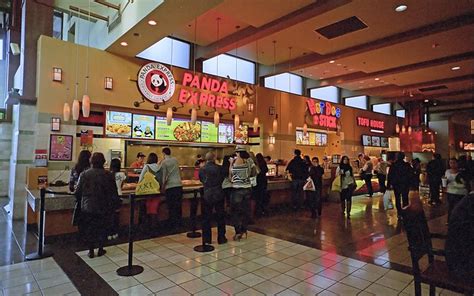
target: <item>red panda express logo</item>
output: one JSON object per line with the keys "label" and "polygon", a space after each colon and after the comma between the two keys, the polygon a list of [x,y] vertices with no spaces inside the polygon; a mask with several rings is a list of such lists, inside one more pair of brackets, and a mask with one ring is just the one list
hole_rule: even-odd
{"label": "red panda express logo", "polygon": [[168,101],[173,95],[175,91],[175,81],[172,72],[168,68],[163,65],[159,63],[152,62],[146,64],[141,67],[138,73],[138,77],[137,82],[138,88],[144,98],[154,103],[163,103]]}

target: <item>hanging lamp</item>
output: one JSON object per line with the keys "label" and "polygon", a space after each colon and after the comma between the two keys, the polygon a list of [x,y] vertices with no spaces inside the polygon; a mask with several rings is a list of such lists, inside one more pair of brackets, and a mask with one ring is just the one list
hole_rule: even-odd
{"label": "hanging lamp", "polygon": [[71,109],[69,103],[65,102],[63,108],[63,119],[65,122],[69,121],[71,113]]}
{"label": "hanging lamp", "polygon": [[308,132],[308,127],[306,123],[304,123],[303,126],[303,133],[305,136]]}
{"label": "hanging lamp", "polygon": [[398,122],[397,121],[395,128],[395,130],[397,134],[400,133],[400,127]]}
{"label": "hanging lamp", "polygon": [[220,115],[218,111],[216,110],[214,113],[214,124],[217,128],[219,126],[220,120]]}
{"label": "hanging lamp", "polygon": [[166,121],[168,126],[170,126],[172,122],[173,115],[173,111],[171,107],[169,107],[167,108],[166,117]]}
{"label": "hanging lamp", "polygon": [[412,133],[412,127],[410,126],[409,125],[407,131],[410,136]]}
{"label": "hanging lamp", "polygon": [[278,130],[278,115],[276,115],[273,121],[272,126],[273,133],[276,134]]}
{"label": "hanging lamp", "polygon": [[90,36],[90,21],[91,5],[90,0],[88,2],[88,35],[87,39],[86,60],[86,67],[85,88],[85,93],[82,98],[82,112],[84,117],[89,117],[90,113],[90,107],[91,101],[89,95],[87,94],[88,92],[89,69],[89,58]]}
{"label": "hanging lamp", "polygon": [[76,99],[74,99],[72,107],[72,114],[73,120],[76,120],[76,122],[79,118],[80,112],[80,104],[78,100]]}
{"label": "hanging lamp", "polygon": [[196,123],[197,119],[197,112],[196,108],[192,108],[191,113],[191,123],[194,124]]}
{"label": "hanging lamp", "polygon": [[[254,119],[253,124],[254,131],[258,132],[259,128],[259,119],[257,115],[255,115]],[[256,88],[255,99],[255,106],[256,114],[259,114],[258,113],[258,99],[259,101],[258,94],[258,90],[259,86],[257,84]],[[258,39],[256,42],[256,62],[258,66],[258,53],[259,55],[258,46]]]}
{"label": "hanging lamp", "polygon": [[406,133],[406,129],[405,125],[402,125],[402,126],[401,130],[402,134]]}
{"label": "hanging lamp", "polygon": [[235,129],[238,129],[240,125],[240,116],[237,114],[235,114],[234,117],[234,125]]}

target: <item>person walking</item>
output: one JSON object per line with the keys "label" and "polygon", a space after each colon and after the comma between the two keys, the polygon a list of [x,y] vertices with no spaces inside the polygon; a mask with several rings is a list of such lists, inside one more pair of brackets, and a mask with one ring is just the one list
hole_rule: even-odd
{"label": "person walking", "polygon": [[303,196],[303,187],[305,183],[308,176],[308,167],[304,160],[301,157],[301,151],[298,149],[294,149],[294,157],[287,166],[286,171],[290,172],[291,178],[291,195],[293,208],[296,212],[301,206]]}
{"label": "person walking", "polygon": [[165,191],[166,202],[168,207],[169,213],[169,219],[172,229],[176,230],[181,225],[182,211],[182,194],[183,196],[182,183],[180,173],[179,164],[176,158],[171,156],[171,152],[170,148],[166,147],[162,149],[164,159],[161,163],[162,175],[162,186]]}
{"label": "person walking", "polygon": [[397,214],[399,219],[401,218],[402,208],[408,205],[409,201],[409,196],[410,184],[412,184],[414,176],[412,170],[412,168],[409,163],[405,162],[405,154],[402,152],[398,152],[396,161],[390,166],[389,172],[387,178],[387,183],[389,188],[393,188],[396,202]]}
{"label": "person walking", "polygon": [[79,180],[75,194],[77,202],[81,204],[81,218],[79,226],[82,237],[89,250],[88,255],[89,259],[94,257],[94,248],[98,248],[98,257],[103,255],[107,252],[103,249],[107,234],[107,232],[110,228],[113,213],[120,203],[114,176],[109,172],[104,169],[105,158],[103,154],[97,152],[92,155],[91,162],[92,168],[84,172],[80,175]]}
{"label": "person walking", "polygon": [[430,199],[429,203],[433,205],[440,204],[440,188],[442,181],[442,176],[444,175],[445,171],[441,158],[440,154],[437,153],[433,155],[433,159],[427,164],[427,174],[429,186],[430,194]]}
{"label": "person walking", "polygon": [[352,202],[352,195],[356,186],[352,168],[348,156],[343,156],[339,165],[336,170],[336,175],[339,175],[341,179],[341,189],[340,196],[342,215],[347,214],[347,218],[350,219],[350,215]]}
{"label": "person walking", "polygon": [[247,238],[247,228],[250,218],[250,207],[251,187],[252,189],[250,178],[257,175],[256,167],[250,159],[250,155],[243,146],[236,146],[236,157],[231,159],[229,169],[229,175],[232,185],[231,203],[232,221],[235,230],[234,241],[240,241],[244,234]]}
{"label": "person walking", "polygon": [[464,173],[461,173],[459,170],[458,162],[456,158],[451,158],[449,161],[449,169],[445,173],[445,177],[447,180],[447,186],[446,193],[447,191],[448,209],[448,223],[450,223],[451,214],[454,208],[459,201],[468,193],[467,186],[467,179]]}
{"label": "person walking", "polygon": [[360,173],[361,177],[365,182],[368,192],[368,196],[371,197],[373,196],[372,178],[373,174],[373,164],[371,161],[369,156],[365,155],[364,158],[364,165],[363,165]]}
{"label": "person walking", "polygon": [[266,174],[268,173],[268,168],[265,160],[262,154],[259,152],[256,156],[256,163],[259,169],[257,176],[257,184],[255,188],[255,198],[256,202],[255,215],[257,218],[265,215],[266,207],[268,202],[267,199],[267,194],[268,178]]}
{"label": "person walking", "polygon": [[389,163],[383,160],[384,159],[380,157],[378,160],[378,162],[375,168],[375,170],[378,180],[379,185],[379,189],[382,194],[385,193],[386,189],[386,185],[387,171],[389,164]]}
{"label": "person walking", "polygon": [[212,240],[211,223],[211,217],[214,210],[217,224],[218,234],[218,244],[225,244],[227,240],[225,235],[226,231],[225,224],[225,208],[224,201],[225,203],[224,192],[222,188],[222,183],[224,179],[221,168],[221,167],[215,163],[216,157],[213,152],[208,152],[205,157],[206,164],[199,169],[199,179],[203,185],[203,196],[201,204],[202,214],[202,228],[203,242],[206,244],[211,244]]}
{"label": "person walking", "polygon": [[324,174],[324,168],[319,165],[319,161],[318,157],[313,157],[310,164],[309,169],[309,174],[315,186],[315,191],[308,191],[306,192],[308,200],[308,204],[310,208],[311,212],[311,218],[315,219],[316,218],[321,217],[322,211],[322,203],[321,199],[322,187],[322,178]]}
{"label": "person walking", "polygon": [[78,183],[79,177],[82,172],[90,168],[90,164],[91,152],[87,150],[82,150],[79,154],[78,159],[76,164],[71,171],[69,181],[69,191],[71,192],[75,192],[77,183]]}

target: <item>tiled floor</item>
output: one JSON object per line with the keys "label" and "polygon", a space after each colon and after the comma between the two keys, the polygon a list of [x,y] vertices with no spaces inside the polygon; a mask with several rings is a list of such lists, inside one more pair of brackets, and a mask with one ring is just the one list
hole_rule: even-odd
{"label": "tiled floor", "polygon": [[10,265],[0,266],[0,295],[38,295],[80,295],[76,288],[71,282],[68,277],[52,258],[48,258],[40,260],[20,263]]}
{"label": "tiled floor", "polygon": [[[87,257],[87,250],[77,254],[114,289],[121,295],[277,295],[408,295],[415,294],[411,275],[357,260],[260,234],[249,232],[248,238],[238,242],[230,241],[223,245],[213,245],[217,248],[211,253],[200,253],[193,251],[193,247],[200,243],[200,239],[191,239],[181,234],[135,242],[134,264],[142,265],[146,270],[141,274],[133,277],[121,277],[116,274],[117,267],[126,265],[128,244],[107,247],[107,254],[103,257],[91,259]],[[450,291],[437,289],[438,295],[454,295]],[[228,238],[234,231],[228,226]],[[424,294],[429,292],[424,286]]]}

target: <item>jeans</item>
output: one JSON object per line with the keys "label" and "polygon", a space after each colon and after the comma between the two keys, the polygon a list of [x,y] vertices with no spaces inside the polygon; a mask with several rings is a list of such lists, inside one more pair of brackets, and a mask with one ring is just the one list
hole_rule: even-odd
{"label": "jeans", "polygon": [[[347,211],[347,214],[350,215],[352,200],[352,195],[353,191],[349,188],[345,188],[347,189],[342,189],[340,193],[341,207],[342,212]],[[347,209],[346,208],[347,205]]]}
{"label": "jeans", "polygon": [[409,203],[409,188],[399,187],[394,187],[395,203],[396,203],[397,213],[400,216],[402,212],[402,207],[404,207],[408,205]]}
{"label": "jeans", "polygon": [[440,200],[440,193],[441,179],[432,181],[429,182],[430,192],[430,201],[433,202],[439,202]]}
{"label": "jeans", "polygon": [[368,192],[368,193],[372,198],[373,193],[373,189],[371,180],[372,178],[372,174],[366,174],[364,175],[364,179]]}
{"label": "jeans", "polygon": [[232,191],[231,198],[231,202],[232,222],[235,229],[236,234],[246,233],[247,227],[250,220],[250,204],[251,188],[237,188]]}
{"label": "jeans", "polygon": [[321,194],[321,188],[316,188],[316,190],[314,191],[306,191],[306,194],[308,205],[311,211],[313,217],[320,216],[321,216],[322,211]]}
{"label": "jeans", "polygon": [[218,240],[225,238],[225,231],[226,233],[225,224],[225,208],[224,210],[225,200],[223,196],[220,201],[212,203],[208,202],[204,199],[201,199],[202,219],[202,233],[204,242],[210,244],[212,241],[211,222],[213,211],[215,209],[215,215],[218,231]]}
{"label": "jeans", "polygon": [[169,220],[171,228],[175,228],[179,227],[181,223],[182,213],[182,196],[183,194],[182,187],[172,187],[174,188],[167,189],[165,193],[166,201],[168,207],[169,215]]}
{"label": "jeans", "polygon": [[453,194],[448,193],[447,195],[448,205],[448,224],[450,219],[450,218],[452,210],[453,210],[459,201],[464,197],[463,195]]}
{"label": "jeans", "polygon": [[293,208],[298,209],[302,206],[301,205],[303,198],[304,190],[303,192],[303,187],[306,181],[301,179],[293,179],[291,183],[291,195]]}
{"label": "jeans", "polygon": [[385,193],[386,189],[386,175],[382,174],[377,174],[379,184],[379,188],[381,193]]}

